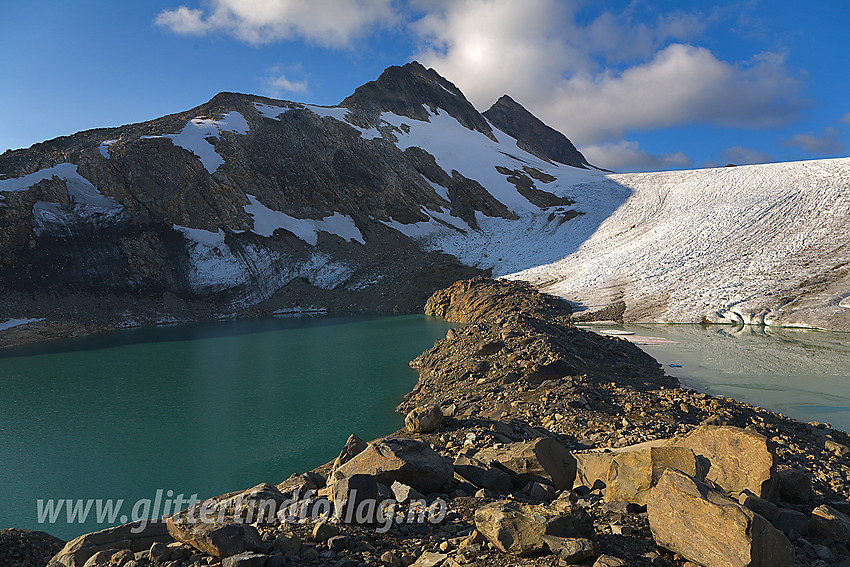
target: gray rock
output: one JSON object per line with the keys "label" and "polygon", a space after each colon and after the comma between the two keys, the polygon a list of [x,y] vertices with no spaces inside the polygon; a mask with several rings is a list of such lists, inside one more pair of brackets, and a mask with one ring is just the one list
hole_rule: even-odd
{"label": "gray rock", "polygon": [[237,523],[227,523],[223,524],[194,521],[184,517],[170,517],[167,522],[168,532],[177,540],[205,553],[221,558],[237,555],[247,552],[263,552],[265,547],[256,528],[252,525]]}
{"label": "gray rock", "polygon": [[406,430],[412,433],[426,433],[436,430],[443,422],[444,416],[440,408],[435,403],[415,408],[408,413],[405,418],[405,426]]}
{"label": "gray rock", "polygon": [[406,503],[412,500],[420,500],[424,498],[424,496],[408,485],[395,481],[390,488],[395,500],[400,503]]}
{"label": "gray rock", "polygon": [[487,464],[477,459],[464,455],[458,455],[454,463],[454,470],[456,477],[460,477],[462,481],[468,482],[477,488],[490,490],[497,494],[504,495],[511,493],[514,487],[514,484],[510,475],[496,467]]}
{"label": "gray rock", "polygon": [[705,474],[692,449],[684,447],[666,446],[664,447],[648,447],[643,449],[615,454],[610,465],[607,478],[605,495],[606,501],[623,501],[645,506],[651,488],[656,485],[666,469],[673,468],[700,479]]}
{"label": "gray rock", "polygon": [[747,490],[741,493],[738,498],[739,503],[770,521],[777,520],[780,516],[780,508],[774,504],[756,496]]}
{"label": "gray rock", "polygon": [[555,506],[533,505],[506,500],[491,503],[477,509],[474,516],[476,529],[488,540],[501,551],[519,556],[524,556],[543,551],[548,548],[543,536],[549,535],[564,538],[590,538],[593,532],[593,521],[586,511],[579,509],[560,509]]}
{"label": "gray rock", "polygon": [[128,549],[134,552],[149,550],[153,544],[158,542],[167,543],[173,542],[173,538],[168,532],[165,524],[160,522],[147,523],[142,530],[139,522],[122,525],[83,535],[67,543],[49,562],[49,567],[82,567],[89,558],[99,551],[105,550]]}
{"label": "gray rock", "polygon": [[809,473],[802,469],[788,469],[779,471],[778,475],[780,487],[780,497],[782,501],[794,504],[806,504],[812,499],[811,477]]}
{"label": "gray rock", "polygon": [[629,565],[623,560],[612,556],[606,555],[601,555],[594,563],[592,567],[626,567]]}
{"label": "gray rock", "polygon": [[259,554],[250,552],[245,552],[238,554],[223,558],[221,563],[221,567],[265,567],[268,556],[263,554]]}
{"label": "gray rock", "polygon": [[792,567],[794,563],[794,551],[787,538],[762,517],[696,479],[674,469],[666,469],[656,487],[651,491],[647,504],[647,512],[653,537],[658,545],[681,555],[692,562],[708,567]]}
{"label": "gray rock", "polygon": [[749,490],[758,497],[776,503],[779,497],[779,485],[776,464],[776,456],[772,442],[762,435],[753,431],[730,426],[700,426],[681,438],[674,439],[671,443],[677,446],[691,448],[696,455],[706,458],[709,466],[705,478],[719,486],[729,494],[738,494],[745,490]]}
{"label": "gray rock", "polygon": [[544,534],[543,539],[549,550],[558,555],[560,559],[564,561],[568,564],[580,563],[597,555],[599,551],[598,545],[592,540],[588,538],[561,538]]}
{"label": "gray rock", "polygon": [[340,534],[340,529],[335,525],[324,522],[320,522],[314,525],[312,533],[313,539],[318,543],[325,543],[327,540]]}
{"label": "gray rock", "polygon": [[499,463],[517,475],[522,479],[519,487],[528,482],[539,481],[551,483],[558,490],[568,490],[572,488],[576,477],[576,459],[567,449],[556,440],[550,437],[546,437],[523,442],[512,443],[499,448],[488,448],[478,452],[474,457],[486,463],[494,461]]}
{"label": "gray rock", "polygon": [[346,535],[338,535],[330,538],[326,542],[328,547],[331,551],[338,552],[348,548],[350,542],[350,538]]}
{"label": "gray rock", "polygon": [[845,457],[850,456],[850,447],[827,438],[824,442],[824,448],[831,453],[838,457]]}
{"label": "gray rock", "polygon": [[829,537],[840,543],[846,545],[850,544],[850,517],[842,513],[827,505],[821,505],[813,510],[809,523],[810,530],[825,538]]}
{"label": "gray rock", "polygon": [[380,500],[377,484],[372,476],[368,474],[355,474],[336,480],[331,488],[331,496],[336,517],[347,523],[371,523],[375,521]]}
{"label": "gray rock", "polygon": [[779,509],[779,513],[776,519],[771,520],[772,525],[785,534],[789,535],[793,532],[799,535],[805,535],[809,529],[809,520],[807,516],[799,511],[787,509]]}
{"label": "gray rock", "polygon": [[409,485],[424,494],[437,492],[453,478],[453,465],[424,443],[414,439],[398,437],[388,437],[369,444],[367,448],[335,471],[334,478],[351,476],[357,474],[372,475],[375,481],[389,486],[396,481]]}
{"label": "gray rock", "polygon": [[448,557],[448,555],[440,553],[426,551],[422,553],[410,567],[437,567],[443,564]]}

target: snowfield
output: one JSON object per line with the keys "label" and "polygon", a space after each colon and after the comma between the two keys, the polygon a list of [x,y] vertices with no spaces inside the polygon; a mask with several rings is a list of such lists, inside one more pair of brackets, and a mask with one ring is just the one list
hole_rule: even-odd
{"label": "snowfield", "polygon": [[621,298],[625,303],[627,319],[660,322],[720,322],[819,327],[850,330],[850,313],[840,307],[850,293],[850,158],[675,172],[605,176],[631,190],[631,195],[578,249],[560,260],[509,274],[513,278],[525,280],[594,311]]}

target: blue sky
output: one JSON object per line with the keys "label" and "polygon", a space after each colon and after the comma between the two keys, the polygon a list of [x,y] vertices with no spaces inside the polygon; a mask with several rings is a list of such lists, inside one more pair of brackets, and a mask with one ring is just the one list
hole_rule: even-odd
{"label": "blue sky", "polygon": [[482,111],[505,92],[574,141],[592,163],[622,172],[847,156],[850,143],[850,54],[846,33],[850,26],[850,3],[845,0],[775,1],[696,2],[555,0],[350,0],[180,0],[121,2],[102,0],[2,0],[0,12],[0,152],[85,129],[142,121],[197,106],[221,91],[236,91],[320,104],[335,104],[361,84],[377,77],[385,67],[416,59],[447,77]]}

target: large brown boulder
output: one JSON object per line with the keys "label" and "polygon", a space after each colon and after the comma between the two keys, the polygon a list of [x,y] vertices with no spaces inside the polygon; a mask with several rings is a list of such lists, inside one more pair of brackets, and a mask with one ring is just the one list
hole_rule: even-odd
{"label": "large brown boulder", "polygon": [[645,505],[651,488],[655,486],[667,468],[677,469],[689,475],[699,478],[704,477],[704,472],[692,450],[688,448],[675,446],[649,447],[635,451],[621,453],[613,455],[607,475],[605,497],[608,502],[630,502],[640,505]]}
{"label": "large brown boulder", "polygon": [[528,441],[512,443],[498,448],[486,448],[475,454],[475,458],[486,463],[495,461],[517,474],[522,479],[523,483],[539,481],[550,483],[558,490],[568,490],[572,488],[576,477],[576,459],[566,448],[553,438],[546,437]]}
{"label": "large brown boulder", "polygon": [[177,540],[205,553],[221,558],[229,557],[247,552],[257,552],[262,553],[265,549],[258,531],[254,526],[242,523],[228,522],[229,523],[203,522],[196,518],[184,517],[170,517],[167,521],[168,532]]}
{"label": "large brown boulder", "polygon": [[776,503],[779,497],[779,486],[776,455],[772,442],[757,432],[730,426],[701,426],[688,434],[670,442],[676,446],[691,448],[697,455],[707,459],[708,468],[705,479],[715,483],[729,494],[737,495],[746,490],[765,500]]}
{"label": "large brown boulder", "polygon": [[379,483],[390,486],[397,481],[412,487],[424,494],[437,492],[453,478],[453,468],[451,463],[433,450],[429,445],[415,439],[398,437],[387,437],[371,443],[362,451],[334,471],[333,480],[358,474],[369,474]]}
{"label": "large brown boulder", "polygon": [[794,563],[794,551],[788,539],[765,519],[725,495],[694,478],[674,469],[667,469],[649,495],[647,509],[651,531],[657,544],[678,554],[693,562],[706,567],[792,567]]}
{"label": "large brown boulder", "polygon": [[436,430],[444,422],[444,415],[438,406],[434,404],[428,404],[413,409],[405,416],[405,428],[408,432],[415,433],[426,433]]}
{"label": "large brown boulder", "polygon": [[53,557],[49,563],[49,567],[82,567],[92,556],[101,551],[126,549],[135,553],[149,549],[153,543],[159,542],[168,543],[174,541],[164,523],[159,522],[143,524],[136,522],[109,528],[80,536],[67,543],[57,555]]}
{"label": "large brown boulder", "polygon": [[549,549],[545,536],[554,536],[558,538],[590,538],[593,533],[593,521],[587,512],[580,508],[566,509],[553,506],[533,505],[507,500],[490,503],[477,509],[474,516],[476,529],[497,548],[504,552],[519,556],[523,556],[544,551]]}

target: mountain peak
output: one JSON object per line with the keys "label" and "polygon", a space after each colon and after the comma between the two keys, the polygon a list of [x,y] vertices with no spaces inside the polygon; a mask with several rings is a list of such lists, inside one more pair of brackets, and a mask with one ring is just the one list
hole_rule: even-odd
{"label": "mountain peak", "polygon": [[340,106],[375,111],[385,111],[419,120],[429,120],[429,109],[433,112],[438,108],[443,109],[468,128],[480,131],[492,138],[493,134],[489,124],[455,85],[437,73],[434,69],[426,68],[417,61],[413,61],[402,66],[390,66],[375,80],[358,87],[352,94],[341,102]]}
{"label": "mountain peak", "polygon": [[548,126],[505,93],[483,114],[496,127],[518,140],[519,147],[541,158],[580,168],[586,168],[590,166],[586,159],[576,148],[568,138],[556,130]]}

